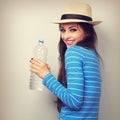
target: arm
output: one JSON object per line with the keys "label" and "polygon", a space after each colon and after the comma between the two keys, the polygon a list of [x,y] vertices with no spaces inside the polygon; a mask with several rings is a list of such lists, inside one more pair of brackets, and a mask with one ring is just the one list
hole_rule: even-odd
{"label": "arm", "polygon": [[67,79],[67,88],[66,88],[59,83],[54,76],[50,73],[44,77],[43,84],[53,93],[59,98],[61,99],[63,103],[70,107],[72,109],[76,110],[80,108],[83,101],[84,84],[84,80],[82,67],[83,63],[82,61],[82,57],[79,53],[77,49],[77,52],[75,48],[75,50],[70,48],[66,51],[65,60],[66,75]]}

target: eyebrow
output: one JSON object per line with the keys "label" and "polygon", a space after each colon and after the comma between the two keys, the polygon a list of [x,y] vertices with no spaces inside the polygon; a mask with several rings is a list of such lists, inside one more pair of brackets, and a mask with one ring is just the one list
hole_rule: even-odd
{"label": "eyebrow", "polygon": [[[70,29],[75,27],[78,28],[78,26],[69,26],[71,27],[67,27]],[[64,26],[60,26],[60,28],[64,28]]]}

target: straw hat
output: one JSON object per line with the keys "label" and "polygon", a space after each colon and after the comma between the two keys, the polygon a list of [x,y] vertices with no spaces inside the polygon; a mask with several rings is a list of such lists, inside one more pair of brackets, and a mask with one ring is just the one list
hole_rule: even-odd
{"label": "straw hat", "polygon": [[57,21],[52,22],[56,24],[65,23],[77,22],[81,22],[88,23],[93,25],[97,25],[103,21],[93,21],[92,16],[92,11],[91,6],[85,3],[81,2],[70,2],[66,4],[64,14],[62,14],[61,19]]}

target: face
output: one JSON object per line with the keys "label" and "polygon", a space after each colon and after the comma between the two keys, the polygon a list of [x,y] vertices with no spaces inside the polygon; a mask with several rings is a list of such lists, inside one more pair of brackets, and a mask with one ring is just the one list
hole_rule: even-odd
{"label": "face", "polygon": [[69,48],[71,46],[75,45],[79,42],[82,41],[85,36],[85,34],[84,30],[80,27],[81,26],[76,23],[63,23],[61,24],[60,25],[60,30],[61,34],[60,35],[65,44],[66,44],[67,48]]}

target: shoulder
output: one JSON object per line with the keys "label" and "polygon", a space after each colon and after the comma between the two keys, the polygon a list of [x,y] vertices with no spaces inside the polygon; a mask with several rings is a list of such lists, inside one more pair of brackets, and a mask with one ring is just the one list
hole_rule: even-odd
{"label": "shoulder", "polygon": [[75,45],[76,46],[72,46],[68,48],[67,49],[65,54],[66,58],[68,56],[75,56],[85,59],[89,57],[90,58],[97,58],[96,52],[93,50],[84,48],[84,47],[79,46]]}
{"label": "shoulder", "polygon": [[67,47],[66,54],[73,54],[71,53],[75,54],[75,53],[79,55],[85,56],[89,54],[93,54],[96,53],[92,50],[87,49],[83,47],[75,45],[76,46],[72,46],[68,48]]}
{"label": "shoulder", "polygon": [[89,52],[88,53],[92,51],[93,50],[87,49],[86,48],[79,46],[76,45],[72,46],[66,49],[68,50],[65,51],[70,51],[83,52],[81,51],[85,52]]}
{"label": "shoulder", "polygon": [[68,50],[65,51],[78,51],[84,47],[77,46],[75,45],[73,46],[72,46],[66,49]]}
{"label": "shoulder", "polygon": [[85,49],[79,46],[72,46],[68,48],[67,49],[65,54],[65,58],[66,60],[75,61],[73,60],[77,61],[76,60],[80,61],[81,60],[82,62],[85,57],[84,53],[83,52],[84,50],[82,49]]}

